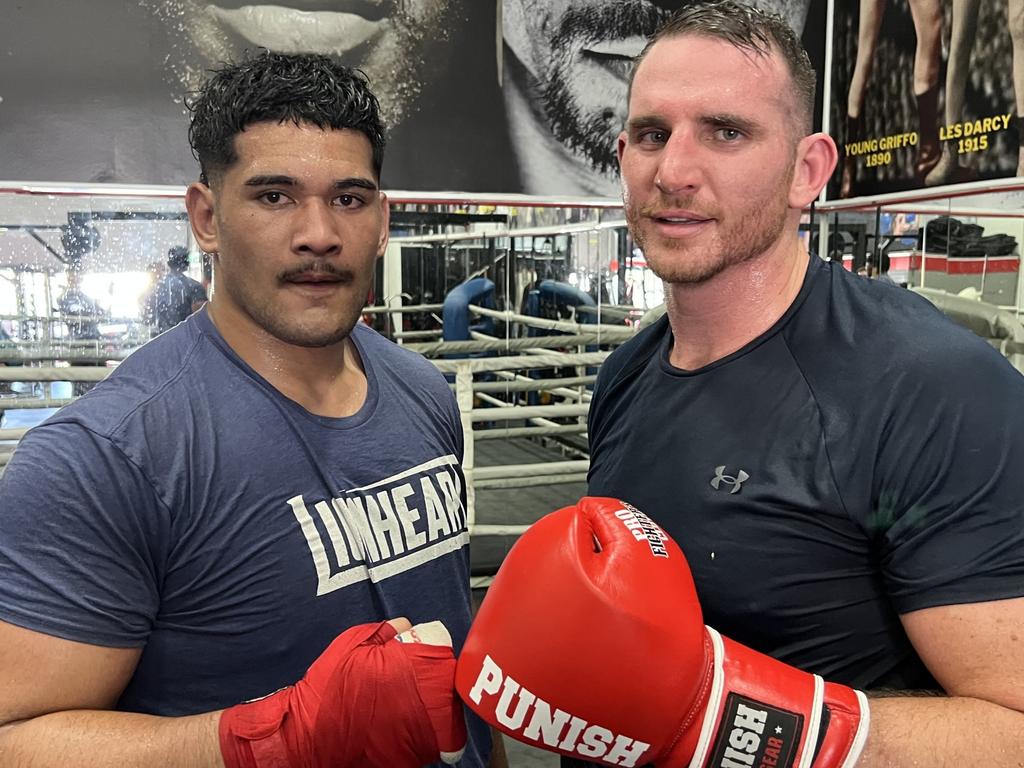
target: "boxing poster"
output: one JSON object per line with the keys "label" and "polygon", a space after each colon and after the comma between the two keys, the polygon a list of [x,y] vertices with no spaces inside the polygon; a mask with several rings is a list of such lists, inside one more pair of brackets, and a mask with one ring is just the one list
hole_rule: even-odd
{"label": "boxing poster", "polygon": [[[626,120],[628,83],[634,57],[641,52],[648,36],[675,10],[704,0],[502,0],[503,76],[502,94],[511,144],[504,156],[513,167],[521,191],[531,194],[617,197],[620,192],[614,143]],[[825,3],[818,0],[751,0],[752,4],[781,15],[800,36],[818,75],[818,116],[820,112],[824,55]]]}
{"label": "boxing poster", "polygon": [[380,101],[389,139],[383,167],[383,186],[398,190],[517,191],[516,179],[491,162],[506,145],[497,63],[497,0],[277,0],[265,6],[251,0],[34,0],[5,4],[0,19],[0,179],[15,181],[97,182],[184,185],[198,179],[198,167],[187,142],[188,118],[184,100],[199,86],[209,69],[262,48],[286,52],[320,52],[364,71]]}
{"label": "boxing poster", "polygon": [[[830,200],[956,184],[971,181],[1024,175],[1020,151],[1024,105],[1024,0],[836,0],[834,7],[833,50],[830,94],[830,126],[840,152],[839,166],[827,189]],[[1020,47],[1015,56],[1014,39]]]}
{"label": "boxing poster", "polygon": [[[379,98],[389,133],[382,182],[387,189],[543,195],[618,197],[619,183],[613,143],[625,120],[627,83],[632,60],[647,36],[672,10],[699,0],[279,0],[263,6],[248,0],[38,0],[6,4],[0,30],[0,180],[184,185],[197,179],[198,167],[188,147],[186,100],[212,68],[260,49],[322,53],[364,70]],[[754,0],[800,29],[819,73],[824,53],[825,4],[808,0]]]}

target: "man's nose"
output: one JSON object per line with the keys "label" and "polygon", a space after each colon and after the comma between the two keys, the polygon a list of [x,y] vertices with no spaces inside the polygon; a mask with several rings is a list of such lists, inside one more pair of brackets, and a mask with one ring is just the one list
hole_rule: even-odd
{"label": "man's nose", "polygon": [[293,250],[321,256],[331,255],[341,249],[341,242],[338,212],[326,201],[314,199],[305,201],[297,210],[293,234]]}
{"label": "man's nose", "polygon": [[690,193],[698,188],[704,180],[703,149],[694,137],[678,131],[671,135],[660,155],[655,184],[664,194]]}

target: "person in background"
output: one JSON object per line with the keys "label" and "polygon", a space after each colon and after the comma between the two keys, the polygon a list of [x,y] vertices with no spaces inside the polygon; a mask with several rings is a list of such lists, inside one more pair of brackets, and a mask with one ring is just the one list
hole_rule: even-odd
{"label": "person in background", "polygon": [[57,301],[56,308],[63,317],[71,340],[100,340],[99,321],[108,316],[107,311],[94,299],[86,294],[82,288],[82,273],[80,267],[73,265],[66,271],[67,285]]}
{"label": "person in background", "polygon": [[185,246],[174,246],[169,251],[166,273],[158,279],[152,290],[144,300],[142,312],[144,320],[153,326],[157,333],[163,333],[184,320],[203,305],[207,299],[207,293],[203,285],[185,274],[189,264],[189,252]]}

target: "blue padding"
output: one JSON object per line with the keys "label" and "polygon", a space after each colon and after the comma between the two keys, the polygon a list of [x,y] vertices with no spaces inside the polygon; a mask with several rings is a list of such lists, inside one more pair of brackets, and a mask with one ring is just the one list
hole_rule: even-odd
{"label": "blue padding", "polygon": [[[469,305],[473,304],[489,308],[495,308],[495,284],[487,278],[478,277],[461,284],[448,293],[444,300],[442,312],[443,324],[443,341],[470,340],[470,318]],[[472,328],[487,333],[493,333],[493,323],[489,318]]]}

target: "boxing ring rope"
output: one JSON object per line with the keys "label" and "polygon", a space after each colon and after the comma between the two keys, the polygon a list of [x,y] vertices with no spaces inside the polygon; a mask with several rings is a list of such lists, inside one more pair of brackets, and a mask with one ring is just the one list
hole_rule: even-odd
{"label": "boxing ring rope", "polygon": [[[496,372],[497,376],[506,380],[502,382],[479,382],[474,385],[474,392],[499,392],[528,391],[537,390],[565,398],[589,402],[591,395],[582,386],[576,389],[556,383],[556,381],[569,381],[581,384],[593,384],[597,375],[587,376],[569,377],[561,380],[551,379],[533,379],[526,376],[504,372]],[[489,388],[481,389],[485,384]]]}
{"label": "boxing ring rope", "polygon": [[[606,332],[587,333],[557,336],[535,337],[516,337],[505,339],[480,334],[481,338],[464,341],[455,341],[405,344],[405,348],[418,352],[427,357],[433,357],[444,354],[460,354],[480,352],[523,351],[529,349],[538,349],[549,350],[570,347],[612,343],[624,341],[632,336],[634,331],[630,329],[622,329],[627,332],[620,338],[612,340]],[[568,364],[563,364],[556,367],[564,367]]]}
{"label": "boxing ring rope", "polygon": [[553,426],[537,427],[516,427],[494,428],[477,432],[474,437],[474,441],[520,437],[543,437],[568,434],[584,434],[587,429],[585,422],[575,424],[562,424]]}
{"label": "boxing ring rope", "polygon": [[520,314],[509,311],[499,311],[475,305],[469,305],[469,309],[474,313],[509,323],[513,322],[543,330],[551,330],[580,335],[589,333],[606,334],[605,341],[619,341],[631,337],[635,332],[633,328],[622,325],[577,323],[573,321],[555,320]]}
{"label": "boxing ring rope", "polygon": [[[10,366],[0,368],[0,382],[47,382],[62,381],[95,382],[103,380],[114,369],[94,366],[40,367]],[[11,407],[4,404],[4,400],[0,398],[0,409]],[[34,405],[26,407],[40,407],[37,401],[32,401]]]}
{"label": "boxing ring rope", "polygon": [[[536,417],[555,417],[586,416],[589,410],[589,404],[581,404],[564,405],[510,406],[498,406],[491,408],[473,409],[471,416],[472,423],[526,419]],[[503,403],[504,401],[485,395],[480,395],[496,403]]]}
{"label": "boxing ring rope", "polygon": [[[7,410],[25,409],[58,408],[71,403],[76,398],[51,398],[39,399],[35,398],[13,399],[7,399],[0,397],[0,411]],[[21,377],[18,381],[24,381],[26,377]]]}
{"label": "boxing ring rope", "polygon": [[63,340],[59,339],[27,341],[17,340],[6,340],[0,343],[0,362],[15,362],[19,363],[61,360],[100,362],[123,359],[148,339],[148,337],[128,346],[115,345],[102,339],[90,340]]}
{"label": "boxing ring rope", "polygon": [[[574,392],[576,390],[563,389],[573,385],[584,385],[593,384],[596,380],[596,375],[543,379],[532,379],[522,376],[515,376],[513,380],[502,382],[474,382],[474,392],[515,392],[532,391],[539,388],[543,391],[559,389],[558,394]],[[500,375],[512,375],[505,372],[496,372]]]}
{"label": "boxing ring rope", "polygon": [[427,338],[435,338],[443,335],[443,329],[433,329],[431,330],[407,331],[393,331],[391,335],[394,339],[400,343],[404,339]]}
{"label": "boxing ring rope", "polygon": [[376,305],[364,307],[361,314],[400,313],[427,312],[434,312],[443,310],[443,304],[420,304],[418,305],[400,305],[392,307],[384,305]]}
{"label": "boxing ring rope", "polygon": [[[566,391],[582,402],[584,393],[565,389],[566,384],[591,384],[594,376],[563,377],[558,379],[532,379],[514,372],[534,369],[599,366],[611,352],[560,353],[544,351],[539,354],[453,360],[432,360],[433,364],[444,373],[455,373],[455,390],[464,436],[465,449],[463,463],[467,492],[467,521],[471,536],[512,536],[521,534],[529,525],[500,525],[480,523],[476,520],[476,490],[515,488],[585,481],[589,460],[575,460],[483,467],[476,466],[475,441],[480,440],[579,434],[586,433],[586,423],[559,424],[550,420],[556,418],[584,418],[589,411],[589,403],[538,405],[513,405],[490,394],[492,392]],[[510,426],[478,430],[475,425],[519,420],[543,423],[533,426]],[[512,377],[508,382],[474,382],[473,375],[481,373]],[[529,344],[549,338],[557,340],[564,347],[569,336],[522,339]],[[474,399],[494,406],[474,408]],[[503,340],[496,340],[500,349],[505,349]]]}

